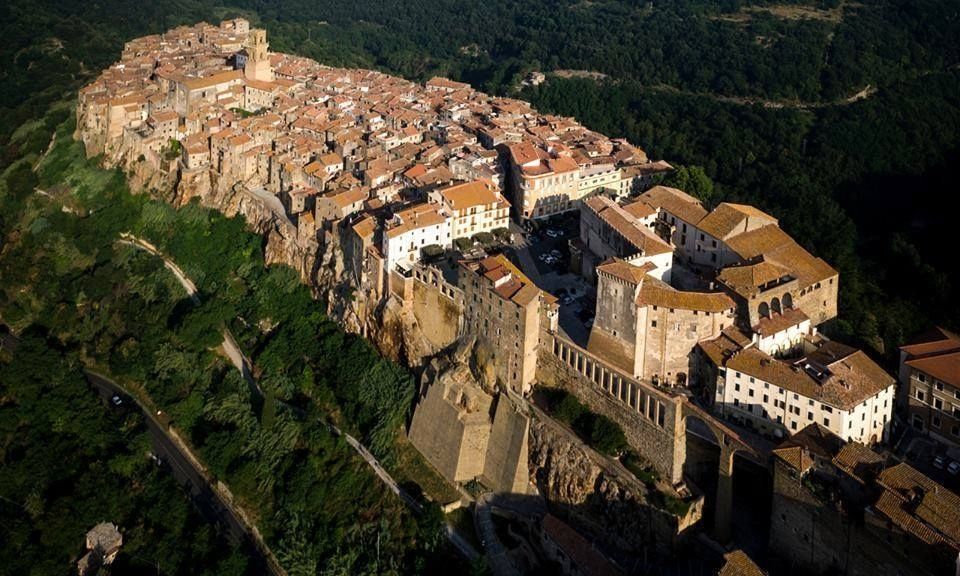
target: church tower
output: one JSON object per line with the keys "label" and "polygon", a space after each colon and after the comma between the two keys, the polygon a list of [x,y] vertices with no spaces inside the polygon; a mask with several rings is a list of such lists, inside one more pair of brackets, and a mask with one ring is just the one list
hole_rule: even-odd
{"label": "church tower", "polygon": [[250,29],[245,46],[248,56],[244,66],[244,75],[249,80],[268,81],[273,81],[274,77],[269,58],[267,38],[265,29]]}

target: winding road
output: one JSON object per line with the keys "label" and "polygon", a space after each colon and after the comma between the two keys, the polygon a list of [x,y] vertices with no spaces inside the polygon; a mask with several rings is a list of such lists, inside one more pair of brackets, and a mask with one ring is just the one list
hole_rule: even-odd
{"label": "winding road", "polygon": [[[335,435],[343,436],[346,441],[367,463],[384,484],[418,515],[422,513],[422,507],[420,503],[400,487],[371,452],[351,435],[343,433],[337,426],[327,425]],[[194,283],[175,262],[161,252],[151,243],[129,233],[122,233],[118,242],[136,247],[162,259],[166,267],[173,273],[195,304],[200,304],[199,293]],[[223,333],[224,339],[222,346],[227,355],[249,383],[262,395],[262,391],[252,376],[252,364],[243,353],[229,329],[224,328]],[[464,557],[472,561],[480,556],[476,549],[460,534],[450,524],[446,523],[446,537]]]}
{"label": "winding road", "polygon": [[[175,433],[157,418],[153,410],[146,407],[136,398],[130,395],[118,384],[105,376],[94,371],[84,369],[85,376],[94,389],[108,402],[116,394],[126,405],[134,405],[142,412],[154,453],[164,465],[168,466],[175,479],[188,490],[190,498],[203,516],[221,526],[230,540],[241,547],[254,563],[253,570],[257,573],[266,573],[276,576],[282,576],[286,574],[255,528],[245,520],[242,512],[235,508],[229,498],[214,487],[214,480],[208,476],[202,465]],[[0,334],[0,347],[15,353],[19,340],[14,334],[5,332]]]}

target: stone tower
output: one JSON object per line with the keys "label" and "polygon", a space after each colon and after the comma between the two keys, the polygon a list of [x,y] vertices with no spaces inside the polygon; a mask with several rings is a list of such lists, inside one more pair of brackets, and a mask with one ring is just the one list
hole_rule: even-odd
{"label": "stone tower", "polygon": [[270,63],[266,35],[266,31],[262,29],[250,29],[245,47],[248,53],[248,57],[244,66],[244,75],[248,80],[271,81],[274,79],[273,72]]}

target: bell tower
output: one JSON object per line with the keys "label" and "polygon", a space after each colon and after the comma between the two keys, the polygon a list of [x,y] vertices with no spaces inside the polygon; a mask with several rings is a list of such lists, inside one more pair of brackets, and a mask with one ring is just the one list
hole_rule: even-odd
{"label": "bell tower", "polygon": [[268,44],[266,37],[266,31],[263,29],[251,29],[248,34],[247,40],[245,45],[248,55],[244,68],[244,74],[246,78],[250,80],[267,81],[273,81],[274,78],[272,69],[269,61]]}

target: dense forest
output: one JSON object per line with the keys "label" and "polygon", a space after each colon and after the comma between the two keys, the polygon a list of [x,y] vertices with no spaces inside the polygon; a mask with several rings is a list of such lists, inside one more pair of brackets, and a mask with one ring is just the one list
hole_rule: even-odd
{"label": "dense forest", "polygon": [[544,110],[578,117],[587,125],[615,136],[628,136],[655,157],[704,170],[714,184],[712,202],[728,199],[752,202],[778,216],[789,233],[841,270],[841,317],[825,330],[864,345],[892,361],[896,345],[934,321],[960,329],[960,305],[954,295],[960,282],[960,269],[941,250],[951,240],[946,220],[957,209],[956,195],[947,193],[946,171],[958,154],[960,138],[960,45],[960,7],[949,0],[893,0],[786,2],[684,0],[640,3],[623,0],[544,0],[536,2],[445,0],[335,2],[331,0],[235,0],[144,4],[122,0],[80,4],[63,0],[13,0],[0,7],[3,36],[0,59],[9,64],[0,69],[0,169],[24,155],[41,153],[51,126],[34,130],[50,105],[67,97],[95,72],[116,58],[125,39],[182,24],[243,14],[268,29],[274,50],[296,52],[333,65],[373,67],[421,80],[435,74],[449,75],[494,93],[517,94],[520,80],[531,70],[598,72],[591,79],[550,76],[546,85],[518,93]]}
{"label": "dense forest", "polygon": [[52,344],[45,330],[38,328],[24,332],[15,357],[0,358],[0,438],[4,439],[0,454],[0,564],[6,574],[64,574],[83,552],[86,532],[99,522],[114,521],[123,533],[124,544],[111,569],[116,576],[151,573],[178,574],[240,575],[248,573],[247,559],[201,518],[170,474],[147,457],[150,445],[141,414],[106,408],[105,402],[89,389],[77,357]]}

